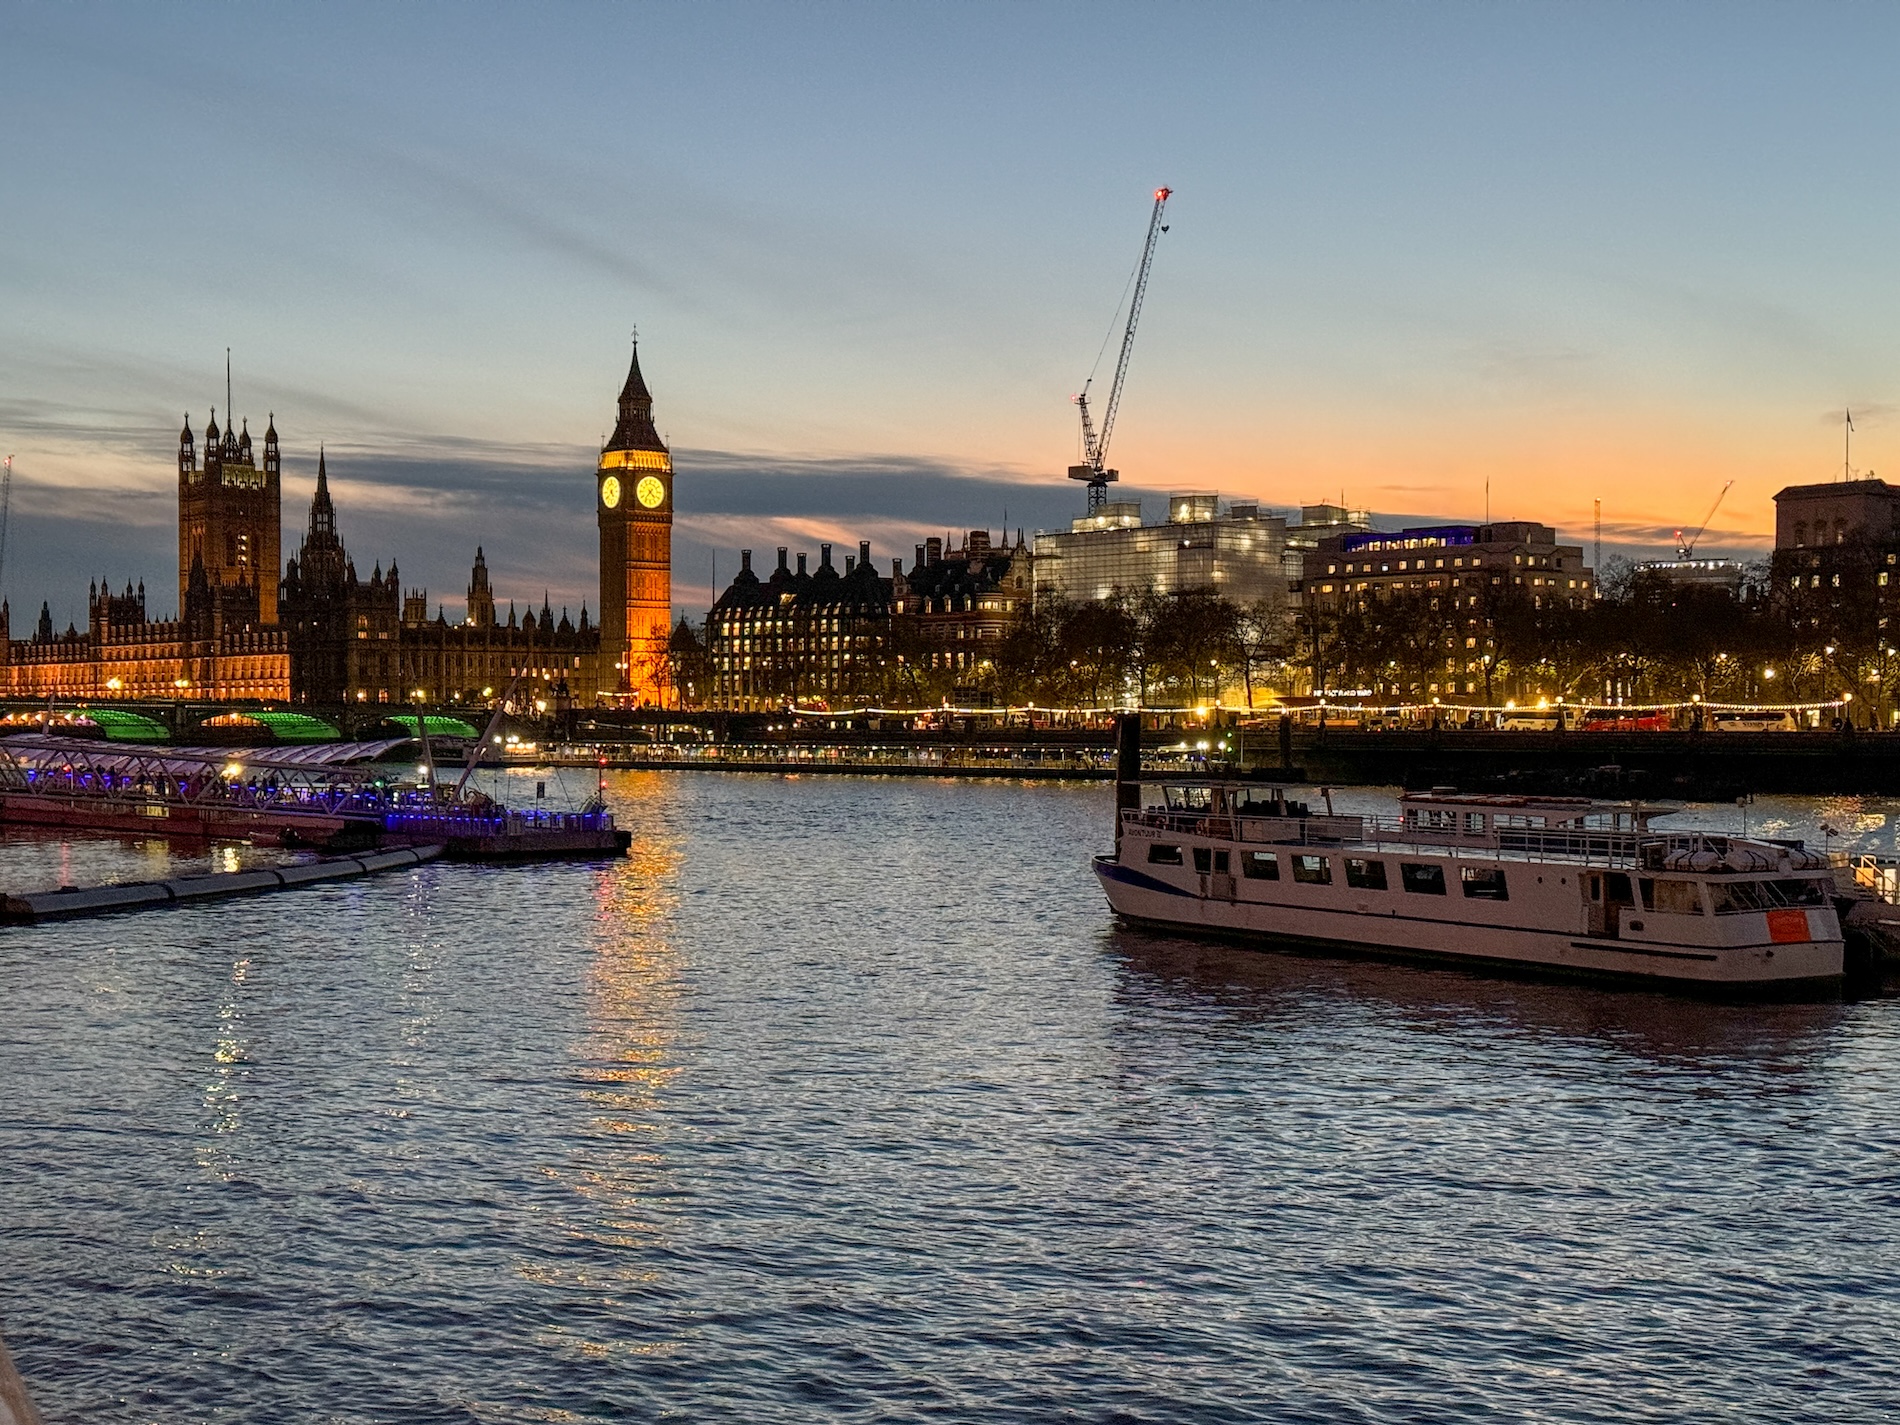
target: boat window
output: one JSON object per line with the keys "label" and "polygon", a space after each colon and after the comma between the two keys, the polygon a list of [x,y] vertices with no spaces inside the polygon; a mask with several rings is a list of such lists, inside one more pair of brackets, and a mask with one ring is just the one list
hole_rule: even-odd
{"label": "boat window", "polygon": [[1508,900],[1508,892],[1504,870],[1500,867],[1476,867],[1469,866],[1460,868],[1464,895],[1468,898],[1488,899],[1501,901]]}
{"label": "boat window", "polygon": [[1699,915],[1704,913],[1698,884],[1694,881],[1641,878],[1639,885],[1644,909],[1673,914]]}
{"label": "boat window", "polygon": [[1182,850],[1180,846],[1155,843],[1149,845],[1147,858],[1150,864],[1177,865],[1183,864]]}
{"label": "boat window", "polygon": [[1480,812],[1467,812],[1465,816],[1465,829],[1467,833],[1482,833],[1485,826],[1485,814]]}
{"label": "boat window", "polygon": [[1356,858],[1347,858],[1345,863],[1347,885],[1357,888],[1381,890],[1387,889],[1386,867],[1384,861]]}
{"label": "boat window", "polygon": [[1256,851],[1243,854],[1242,867],[1244,878],[1276,881],[1280,879],[1277,856],[1271,852]]}
{"label": "boat window", "polygon": [[1166,805],[1172,810],[1207,810],[1212,804],[1211,788],[1204,786],[1172,786],[1165,788]]}
{"label": "boat window", "polygon": [[1765,882],[1765,888],[1774,896],[1779,897],[1781,904],[1791,906],[1822,906],[1828,904],[1830,885],[1824,881],[1801,879],[1782,879]]}
{"label": "boat window", "polygon": [[1443,867],[1437,864],[1425,863],[1401,863],[1401,882],[1408,892],[1438,895],[1446,895],[1446,884]]}
{"label": "boat window", "polygon": [[1762,882],[1742,882],[1712,883],[1711,891],[1715,914],[1730,914],[1764,910],[1770,908],[1770,903],[1765,895]]}
{"label": "boat window", "polygon": [[1213,858],[1215,874],[1231,875],[1231,867],[1230,852],[1226,850],[1215,850]]}
{"label": "boat window", "polygon": [[1292,857],[1294,878],[1296,882],[1311,884],[1330,884],[1332,879],[1328,857],[1306,854],[1297,854]]}
{"label": "boat window", "polygon": [[1203,847],[1195,847],[1192,852],[1195,870],[1200,873],[1205,874],[1211,870],[1211,849]]}
{"label": "boat window", "polygon": [[1763,882],[1745,881],[1712,883],[1710,887],[1715,913],[1728,914],[1767,910],[1790,906],[1820,906],[1826,904],[1826,892],[1823,882],[1802,879],[1783,879]]}
{"label": "boat window", "polygon": [[1546,817],[1539,815],[1501,814],[1494,817],[1493,824],[1497,829],[1544,829],[1547,824]]}

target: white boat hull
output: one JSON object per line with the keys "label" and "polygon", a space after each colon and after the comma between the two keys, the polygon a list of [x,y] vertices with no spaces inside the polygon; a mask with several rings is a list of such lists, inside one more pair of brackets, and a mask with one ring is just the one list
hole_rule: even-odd
{"label": "white boat hull", "polygon": [[[1511,901],[1488,903],[1454,900],[1420,907],[1423,898],[1338,885],[1299,885],[1284,881],[1256,882],[1150,868],[1102,856],[1093,865],[1111,907],[1120,917],[1174,930],[1329,949],[1522,968],[1546,973],[1663,981],[1689,986],[1789,993],[1839,986],[1843,971],[1843,947],[1833,909],[1800,911],[1809,938],[1791,938],[1785,914],[1771,930],[1765,916],[1734,917],[1724,924],[1703,916],[1698,925],[1648,927],[1610,939],[1586,932],[1574,880],[1555,866],[1527,867]],[[1457,906],[1459,920],[1415,912]]]}

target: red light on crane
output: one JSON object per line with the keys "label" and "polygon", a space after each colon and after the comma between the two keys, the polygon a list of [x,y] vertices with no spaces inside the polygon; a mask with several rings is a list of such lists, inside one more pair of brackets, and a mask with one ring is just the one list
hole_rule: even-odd
{"label": "red light on crane", "polygon": [[1163,201],[1170,197],[1172,190],[1166,187],[1162,187],[1155,190],[1154,198],[1158,201]]}

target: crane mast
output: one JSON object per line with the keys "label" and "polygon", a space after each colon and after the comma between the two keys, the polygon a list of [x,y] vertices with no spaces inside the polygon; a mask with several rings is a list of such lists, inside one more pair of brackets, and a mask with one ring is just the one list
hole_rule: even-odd
{"label": "crane mast", "polygon": [[1168,229],[1161,221],[1171,189],[1164,187],[1155,190],[1150,222],[1132,290],[1127,319],[1115,372],[1099,430],[1095,427],[1090,410],[1088,393],[1093,377],[1073,400],[1079,409],[1082,433],[1083,463],[1068,467],[1068,478],[1087,482],[1087,509],[1093,515],[1105,505],[1107,484],[1118,480],[1119,472],[1104,465],[1117,413],[1158,237]]}

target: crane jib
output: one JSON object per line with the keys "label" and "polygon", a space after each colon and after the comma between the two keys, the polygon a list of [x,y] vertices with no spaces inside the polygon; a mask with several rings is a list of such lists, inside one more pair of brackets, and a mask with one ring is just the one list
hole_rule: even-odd
{"label": "crane jib", "polygon": [[1114,377],[1098,430],[1092,421],[1086,388],[1074,399],[1079,409],[1083,435],[1084,466],[1070,470],[1071,478],[1088,478],[1091,510],[1105,499],[1105,484],[1116,476],[1104,468],[1158,236],[1167,229],[1161,222],[1171,189],[1164,187],[1155,190],[1153,207],[1134,286]]}

